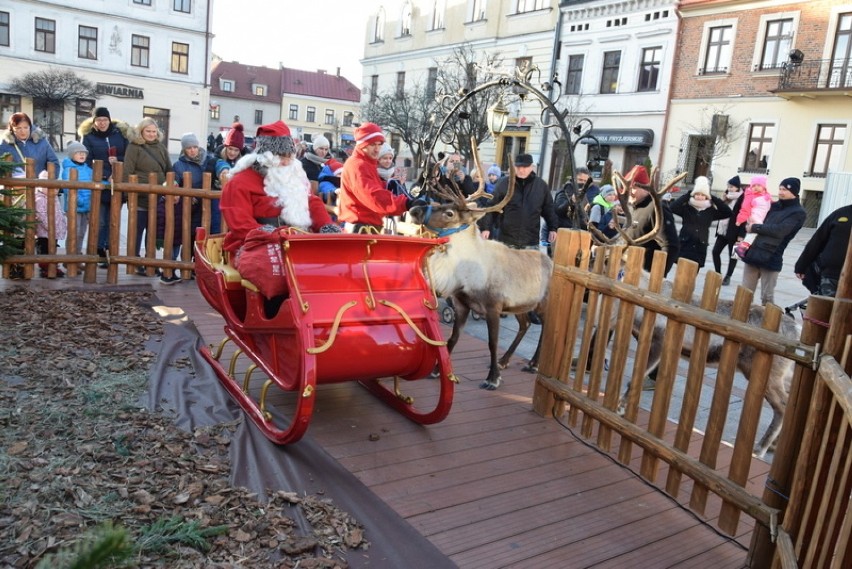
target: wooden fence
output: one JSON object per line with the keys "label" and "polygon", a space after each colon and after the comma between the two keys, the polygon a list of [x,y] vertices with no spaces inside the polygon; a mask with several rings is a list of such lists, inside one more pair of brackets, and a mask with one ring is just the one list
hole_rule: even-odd
{"label": "wooden fence", "polygon": [[[808,557],[827,559],[835,549],[848,549],[850,522],[849,515],[849,401],[837,401],[834,419],[824,422],[831,434],[815,433],[814,446],[797,447],[808,422],[799,409],[810,406],[809,387],[800,378],[814,375],[819,335],[811,332],[812,345],[777,332],[783,313],[776,305],[767,306],[760,327],[745,323],[752,301],[752,293],[740,287],[726,314],[717,313],[722,276],[708,271],[701,295],[695,295],[696,263],[679,261],[671,290],[662,295],[665,255],[657,252],[650,274],[642,272],[643,248],[601,247],[592,252],[588,233],[562,230],[556,246],[542,350],[533,403],[536,413],[563,418],[604,451],[615,454],[621,463],[637,467],[641,476],[665,490],[671,496],[730,535],[742,535],[741,513],[749,515],[756,523],[749,557],[753,567],[767,567],[775,554],[775,540],[790,541],[798,546],[795,556],[806,567],[829,566],[807,562]],[[773,356],[795,361],[792,401],[795,412],[787,411],[779,445],[768,479],[759,478],[760,485],[749,479],[756,461],[752,454]],[[724,425],[730,411],[737,356],[745,345],[756,349],[745,390],[729,465],[718,465]],[[641,388],[654,338],[654,325],[663,326],[660,364],[649,413],[640,413]],[[826,479],[843,476],[831,489],[846,495],[847,501],[828,507]],[[696,424],[702,389],[711,391],[708,417],[703,425]],[[850,393],[849,380],[831,372],[830,393]],[[685,382],[676,378],[686,338],[689,358]],[[716,372],[706,369],[710,342],[715,341],[715,355],[721,358]],[[789,486],[797,459],[804,471],[795,479],[808,488]],[[817,456],[826,467],[824,475],[813,472]],[[695,428],[703,429],[700,445],[692,439]],[[833,521],[821,523],[823,511],[831,511]],[[844,312],[831,322],[844,322],[850,313]],[[822,544],[810,553],[811,537]],[[797,498],[786,504],[791,487]],[[808,507],[794,505],[804,498]],[[673,396],[682,389],[682,400]]]}
{"label": "wooden fence", "polygon": [[[5,196],[7,205],[22,198],[22,204],[29,212],[26,218],[33,224],[35,220],[35,188],[46,188],[48,193],[48,254],[36,255],[34,225],[25,231],[23,254],[7,258],[3,265],[3,277],[8,279],[11,266],[17,264],[24,267],[24,278],[33,278],[35,264],[46,264],[49,278],[56,275],[57,264],[64,264],[69,276],[76,276],[82,268],[84,283],[97,283],[97,263],[107,263],[106,283],[117,284],[120,266],[130,274],[138,267],[145,267],[147,276],[152,276],[157,268],[167,273],[177,269],[188,271],[193,269],[191,244],[193,240],[192,211],[200,211],[201,224],[209,231],[211,220],[211,201],[220,197],[220,193],[212,190],[212,176],[204,173],[202,189],[192,189],[191,174],[185,173],[179,186],[173,173],[167,174],[165,186],[158,184],[153,174],[144,184],[135,176],[130,176],[128,182],[78,182],[74,170],[69,181],[57,180],[54,167],[49,164],[47,180],[37,179],[32,160],[28,159],[25,178],[0,178],[0,185],[17,191],[17,197]],[[86,247],[80,255],[69,254],[76,249],[77,193],[84,189],[91,190],[91,207]],[[104,258],[98,256],[97,241],[102,192],[111,192],[109,255]],[[134,247],[138,231],[137,214],[140,204],[140,195],[147,200],[148,227],[143,244],[144,256],[134,255]],[[58,252],[56,245],[56,219],[57,215],[67,215],[67,235],[64,252]],[[161,239],[157,240],[157,207],[162,196],[165,209],[165,222]],[[67,187],[67,213],[55,210],[55,199],[59,190]],[[176,235],[180,235],[182,246],[179,259],[171,258]],[[123,180],[123,163],[113,164],[113,180]],[[102,162],[94,161],[94,181],[102,178]],[[176,198],[181,201],[181,217],[175,217]],[[126,226],[123,222],[122,208],[127,205]],[[122,234],[126,235],[126,242],[122,242]]]}

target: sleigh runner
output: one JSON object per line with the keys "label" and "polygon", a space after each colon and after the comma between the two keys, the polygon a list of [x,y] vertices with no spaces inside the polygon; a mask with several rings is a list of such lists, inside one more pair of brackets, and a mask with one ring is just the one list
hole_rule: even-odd
{"label": "sleigh runner", "polygon": [[[200,229],[195,244],[196,279],[204,298],[224,317],[226,337],[215,351],[207,347],[200,349],[227,391],[266,436],[279,445],[296,442],[304,435],[312,415],[318,384],[357,381],[373,394],[411,420],[424,425],[442,421],[451,409],[455,378],[440,328],[437,300],[423,272],[424,258],[443,240],[383,235],[307,234],[279,229],[286,293],[272,299],[264,297],[253,282],[247,281],[229,262],[222,248],[223,235],[209,237]],[[435,369],[439,370],[437,401],[432,409],[420,409],[400,390],[401,381],[425,378]],[[286,420],[274,417],[267,402],[271,386],[294,394],[295,403]],[[252,389],[252,374],[257,367],[268,376],[257,396]],[[237,362],[242,355],[253,362],[240,377],[236,376]],[[237,348],[228,362],[222,361],[225,345],[232,341]]]}

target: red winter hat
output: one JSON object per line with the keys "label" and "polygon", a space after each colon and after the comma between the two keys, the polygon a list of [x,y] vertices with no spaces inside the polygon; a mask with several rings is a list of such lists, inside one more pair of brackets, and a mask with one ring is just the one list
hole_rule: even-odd
{"label": "red winter hat", "polygon": [[384,142],[385,138],[380,127],[373,123],[367,122],[355,129],[355,135],[356,145],[360,146],[377,142]]}
{"label": "red winter hat", "polygon": [[267,152],[280,156],[295,154],[295,145],[291,135],[289,127],[282,121],[279,120],[274,123],[258,127],[255,142],[255,153],[260,154]]}
{"label": "red winter hat", "polygon": [[642,165],[636,164],[625,177],[632,180],[633,183],[644,187],[647,189],[651,184],[651,182],[646,168]]}
{"label": "red winter hat", "polygon": [[343,164],[334,158],[330,158],[325,164],[331,171],[335,175],[339,175],[343,167]]}
{"label": "red winter hat", "polygon": [[224,138],[223,145],[238,148],[242,150],[245,144],[244,129],[243,125],[239,122],[235,122]]}

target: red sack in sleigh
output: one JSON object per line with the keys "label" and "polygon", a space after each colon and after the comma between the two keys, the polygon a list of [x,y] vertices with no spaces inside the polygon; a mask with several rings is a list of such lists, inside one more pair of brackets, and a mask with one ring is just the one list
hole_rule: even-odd
{"label": "red sack in sleigh", "polygon": [[288,290],[280,237],[277,228],[271,231],[263,228],[258,228],[248,232],[243,246],[238,253],[235,260],[235,267],[243,278],[255,285],[264,297],[269,298],[286,294]]}

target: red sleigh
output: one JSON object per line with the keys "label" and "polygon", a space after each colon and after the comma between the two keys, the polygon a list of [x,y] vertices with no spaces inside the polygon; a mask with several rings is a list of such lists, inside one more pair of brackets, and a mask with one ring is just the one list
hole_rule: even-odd
{"label": "red sleigh", "polygon": [[[380,399],[416,423],[430,424],[444,420],[451,408],[455,378],[439,325],[436,298],[423,272],[426,255],[443,240],[385,235],[308,234],[279,229],[288,290],[279,306],[265,298],[229,264],[222,248],[222,236],[207,237],[201,228],[195,243],[196,281],[207,302],[224,317],[226,337],[215,352],[202,347],[202,354],[213,367],[222,385],[268,438],[281,445],[298,441],[305,433],[313,412],[318,384],[357,381]],[[437,366],[437,402],[433,409],[421,410],[400,391],[401,381],[427,378]],[[295,404],[286,421],[274,418],[267,408],[267,397],[272,386],[295,394]],[[251,389],[251,376],[256,366],[269,377],[256,395]],[[235,376],[238,359],[244,355],[253,361],[240,380]],[[225,366],[220,359],[229,340],[238,348]]]}

